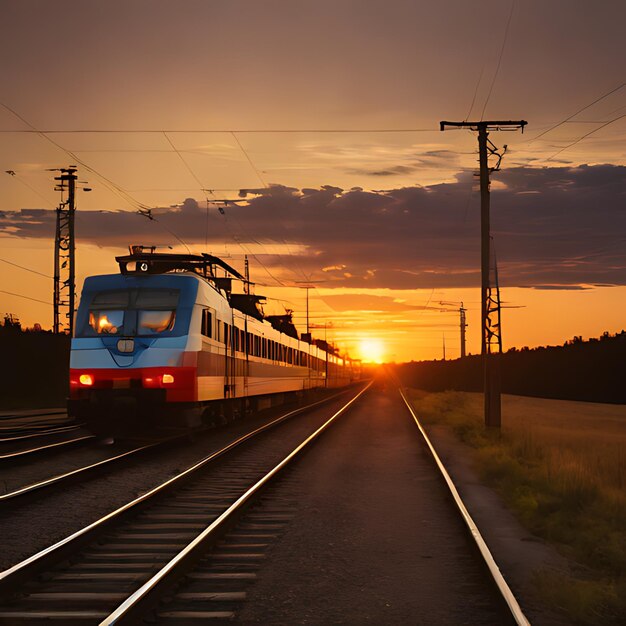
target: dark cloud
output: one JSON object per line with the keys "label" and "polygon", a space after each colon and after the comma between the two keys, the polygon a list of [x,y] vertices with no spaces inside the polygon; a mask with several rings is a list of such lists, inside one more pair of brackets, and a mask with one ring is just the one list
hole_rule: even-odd
{"label": "dark cloud", "polygon": [[[103,245],[125,246],[133,242],[175,243],[172,233],[189,243],[202,244],[208,235],[209,247],[217,248],[225,240],[246,243],[288,242],[304,245],[307,251],[295,257],[265,255],[262,260],[274,273],[294,269],[341,286],[407,288],[476,286],[480,281],[480,224],[479,193],[470,191],[475,182],[471,172],[463,172],[455,183],[397,188],[377,192],[354,188],[347,190],[328,185],[301,190],[276,184],[266,189],[245,190],[245,203],[227,206],[222,214],[212,208],[207,221],[205,204],[189,198],[174,208],[153,210],[154,221],[128,211],[77,212],[77,237]],[[607,165],[535,169],[514,167],[495,173],[492,200],[492,228],[502,286],[566,288],[582,284],[626,285],[626,167]],[[0,232],[20,237],[53,237],[55,211],[23,210],[0,215]]]}

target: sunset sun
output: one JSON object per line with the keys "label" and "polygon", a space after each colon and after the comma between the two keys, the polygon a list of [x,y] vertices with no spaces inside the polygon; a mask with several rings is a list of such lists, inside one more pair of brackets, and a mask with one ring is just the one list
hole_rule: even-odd
{"label": "sunset sun", "polygon": [[359,346],[360,355],[363,361],[368,362],[380,363],[383,361],[385,346],[379,339],[371,338],[367,338],[360,341]]}

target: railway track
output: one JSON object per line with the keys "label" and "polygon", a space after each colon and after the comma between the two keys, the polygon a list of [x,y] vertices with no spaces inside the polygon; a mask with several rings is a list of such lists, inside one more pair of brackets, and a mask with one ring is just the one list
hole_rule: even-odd
{"label": "railway track", "polygon": [[481,533],[466,507],[453,481],[432,444],[426,432],[403,390],[399,387],[399,392],[406,407],[410,413],[430,454],[448,489],[455,505],[488,570],[491,577],[500,595],[506,604],[515,623],[521,626],[529,626],[529,623],[518,602],[501,572],[490,550]]}
{"label": "railway track", "polygon": [[[181,562],[185,568],[197,557],[199,547],[204,549],[257,491],[262,487],[306,445],[301,440],[309,441],[311,431],[322,423],[327,425],[347,409],[361,394],[362,390],[328,420],[326,411],[319,409],[326,401],[313,404],[318,410],[311,413],[311,407],[297,409],[242,437],[161,485],[85,528],[0,574],[0,593],[8,602],[0,612],[0,623],[32,623],[41,620],[57,619],[65,622],[93,624],[115,613],[115,607],[133,596],[145,581],[152,590],[155,571],[166,581],[178,573]],[[135,614],[143,610],[143,601],[134,599],[130,611]],[[304,412],[299,421],[289,419]],[[139,594],[153,599],[153,592]],[[72,564],[58,565],[69,558]]]}
{"label": "railway track", "polygon": [[73,419],[68,417],[64,410],[59,409],[45,412],[25,411],[20,414],[4,414],[0,415],[0,437],[8,437],[31,433],[35,434],[54,429],[68,427],[76,427],[78,423]]}
{"label": "railway track", "polygon": [[75,469],[48,477],[17,488],[4,494],[0,495],[0,505],[11,502],[11,504],[31,496],[36,493],[39,494],[46,490],[50,490],[54,488],[58,488],[78,479],[102,470],[111,466],[130,459],[148,450],[164,445],[164,443],[171,443],[171,439],[166,442],[158,442],[136,447],[113,456]]}
{"label": "railway track", "polygon": [[[56,452],[63,448],[71,447],[86,443],[91,441],[95,441],[96,437],[90,434],[83,434],[69,439],[65,439],[29,448],[25,448],[11,451],[0,454],[0,463],[12,462],[35,458],[52,452]],[[20,438],[12,438],[14,440]]]}
{"label": "railway track", "polygon": [[[35,493],[38,497],[45,492],[52,492],[89,476],[94,476],[119,464],[150,450],[154,451],[179,441],[187,442],[188,434],[183,434],[154,442],[141,445],[122,451],[107,458],[98,460],[76,468],[32,481],[14,488],[0,495],[0,506],[13,504],[30,499]],[[55,448],[55,444],[51,444],[43,449],[37,448],[31,450],[21,451],[6,455],[6,460],[22,460],[26,457],[36,457]],[[95,441],[95,437],[90,436],[66,442],[60,442],[69,444],[81,442]],[[203,430],[194,431],[194,437],[200,436],[204,433],[213,430],[208,428]],[[0,462],[4,459],[0,455]]]}
{"label": "railway track", "polygon": [[[246,601],[248,587],[256,581],[258,571],[263,567],[269,545],[279,537],[294,517],[299,505],[299,501],[291,501],[282,494],[275,498],[271,489],[264,500],[246,512],[235,526],[222,533],[221,539],[208,554],[196,559],[194,568],[184,567],[184,579],[176,585],[167,582],[165,569],[155,576],[102,623],[107,626],[130,623],[148,614],[150,623],[169,624],[200,623],[204,620],[221,623],[236,619]],[[507,616],[518,626],[530,626],[528,621],[500,571],[477,527],[463,503],[447,472],[402,390],[398,390],[447,487],[472,539],[475,543],[500,596],[507,608]],[[158,606],[153,598],[150,602],[149,593],[160,598]],[[298,485],[295,491],[300,491],[302,485]]]}
{"label": "railway track", "polygon": [[[0,623],[33,623],[39,620],[57,619],[66,623],[135,624],[147,617],[151,623],[197,623],[202,620],[232,620],[246,597],[246,587],[256,579],[256,572],[264,560],[267,547],[291,520],[298,504],[264,495],[272,480],[363,394],[368,388],[364,388],[330,417],[318,418],[312,433],[303,436],[299,428],[299,443],[294,447],[294,436],[285,437],[282,429],[264,427],[219,451],[165,484],[45,551],[0,574],[0,592],[8,601],[0,611]],[[401,395],[438,467],[461,515],[514,622],[523,626],[529,624],[510,590],[406,398],[400,389]],[[69,558],[72,564],[53,565]],[[276,422],[284,423],[289,414]],[[36,576],[45,582],[33,582]],[[262,497],[267,500],[257,507]]]}
{"label": "railway track", "polygon": [[2,432],[2,436],[0,438],[0,445],[12,444],[19,441],[41,437],[46,437],[79,429],[83,424],[72,425],[49,428],[47,427],[39,429],[27,429],[27,433],[24,433],[23,429],[11,429],[7,432]]}

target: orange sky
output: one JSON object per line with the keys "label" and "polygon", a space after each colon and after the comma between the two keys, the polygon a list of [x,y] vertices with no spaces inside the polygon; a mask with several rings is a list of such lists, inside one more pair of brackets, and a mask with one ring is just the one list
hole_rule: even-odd
{"label": "orange sky", "polygon": [[[529,120],[527,133],[493,133],[496,146],[510,145],[500,173],[494,174],[492,214],[504,301],[519,307],[503,311],[504,347],[561,343],[575,335],[591,336],[622,330],[626,279],[623,233],[626,153],[626,91],[623,74],[625,6],[612,1],[593,11],[563,0],[504,4],[488,0],[469,13],[461,0],[428,5],[406,1],[283,2],[145,2],[137,0],[93,6],[81,2],[15,3],[5,7],[0,36],[3,63],[0,85],[1,172],[0,198],[0,313],[13,312],[26,324],[51,325],[51,306],[26,298],[51,302],[52,279],[9,265],[15,263],[49,276],[52,272],[52,236],[46,214],[18,212],[54,208],[59,201],[49,169],[75,163],[94,192],[78,195],[78,278],[116,271],[113,259],[129,243],[178,245],[178,236],[196,252],[207,248],[241,268],[243,253],[249,253],[258,292],[268,294],[268,312],[292,308],[303,331],[304,291],[293,286],[311,279],[311,319],[318,329],[356,356],[365,340],[386,360],[441,358],[444,335],[448,358],[458,356],[459,335],[457,314],[438,312],[438,301],[464,302],[468,309],[468,350],[479,351],[478,196],[472,174],[476,169],[476,136],[469,132],[438,132],[439,120],[479,117]],[[238,198],[241,188],[261,191],[222,216],[210,204],[210,220],[204,218],[207,199]],[[158,224],[131,215],[142,205],[162,216]],[[281,185],[294,191],[274,193],[271,185]],[[73,37],[59,37],[60,27]]]}

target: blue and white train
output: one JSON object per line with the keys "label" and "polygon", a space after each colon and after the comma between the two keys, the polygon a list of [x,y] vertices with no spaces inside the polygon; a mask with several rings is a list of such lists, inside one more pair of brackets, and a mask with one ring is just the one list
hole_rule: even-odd
{"label": "blue and white train", "polygon": [[285,395],[321,387],[341,387],[360,376],[354,363],[340,356],[324,342],[311,340],[310,335],[299,339],[289,315],[264,317],[260,307],[263,296],[232,292],[232,280],[240,280],[250,290],[244,277],[222,260],[211,255],[164,254],[133,245],[129,256],[116,257],[121,274],[88,277],[85,281],[77,313],[70,360],[70,394],[67,413],[86,420],[95,432],[114,433],[129,426],[195,427],[205,422],[220,422],[235,414],[284,401]]}

